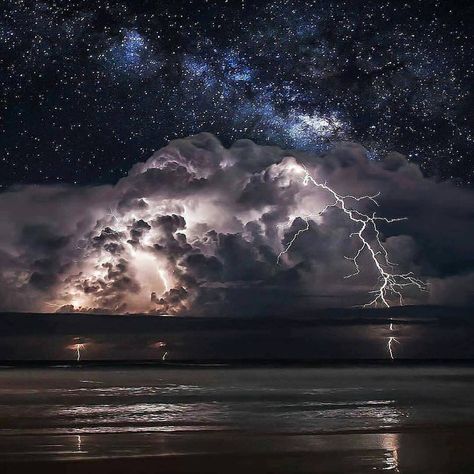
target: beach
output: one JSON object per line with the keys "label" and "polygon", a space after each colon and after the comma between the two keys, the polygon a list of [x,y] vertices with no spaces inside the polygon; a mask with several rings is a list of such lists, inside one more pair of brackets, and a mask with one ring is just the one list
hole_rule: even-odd
{"label": "beach", "polygon": [[291,472],[396,472],[457,473],[474,472],[470,453],[474,439],[474,408],[471,403],[474,384],[474,367],[452,365],[446,366],[366,366],[302,368],[261,367],[243,368],[216,367],[202,368],[88,368],[68,367],[40,369],[8,368],[0,370],[0,460],[3,472],[66,472],[70,473],[95,472],[165,472],[169,473],[260,472],[276,473]]}
{"label": "beach", "polygon": [[[88,457],[71,459],[65,458],[53,460],[4,460],[1,472],[8,473],[38,472],[61,473],[87,473],[91,472],[112,473],[147,473],[152,472],[185,473],[259,472],[270,473],[359,473],[387,471],[397,473],[465,473],[474,472],[472,457],[472,447],[474,440],[474,427],[455,428],[438,426],[404,433],[363,433],[290,436],[235,434],[203,436],[199,435],[183,436],[167,435],[156,437],[157,452],[166,445],[166,453],[150,455],[115,455],[111,457]],[[83,449],[87,450],[87,444],[95,442],[94,437],[82,436]]]}

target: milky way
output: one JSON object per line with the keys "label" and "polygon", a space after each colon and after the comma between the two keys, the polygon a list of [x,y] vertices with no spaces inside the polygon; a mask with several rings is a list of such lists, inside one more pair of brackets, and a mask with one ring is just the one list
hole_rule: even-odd
{"label": "milky way", "polygon": [[4,0],[0,22],[1,104],[0,184],[4,187],[16,183],[111,183],[124,176],[132,165],[173,139],[202,131],[214,132],[227,146],[239,138],[249,138],[259,143],[319,152],[343,138],[364,144],[372,160],[380,160],[388,151],[397,150],[422,167],[425,173],[472,183],[472,94],[473,63],[468,32],[473,19],[470,2],[400,1],[282,1],[266,2],[232,1],[108,2],[53,1],[36,2]]}

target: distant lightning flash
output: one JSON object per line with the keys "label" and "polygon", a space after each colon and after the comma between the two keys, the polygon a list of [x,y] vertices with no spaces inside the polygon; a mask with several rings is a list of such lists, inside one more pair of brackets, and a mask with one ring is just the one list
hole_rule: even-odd
{"label": "distant lightning flash", "polygon": [[166,350],[167,346],[166,342],[160,341],[151,345],[153,346],[151,347],[158,349],[166,348],[161,358],[163,362],[164,361],[165,361],[168,355],[168,350]]}
{"label": "distant lightning flash", "polygon": [[[303,182],[304,186],[311,184],[328,192],[334,200],[316,215],[321,215],[331,208],[338,208],[353,222],[359,225],[358,231],[350,233],[350,237],[357,237],[361,245],[353,257],[344,257],[354,264],[355,271],[344,278],[349,278],[360,274],[359,259],[365,249],[368,253],[378,274],[380,283],[371,293],[375,295],[373,299],[363,306],[376,306],[380,304],[386,307],[390,307],[389,300],[391,296],[396,296],[400,305],[403,305],[403,299],[402,292],[406,287],[413,286],[422,291],[427,290],[424,282],[414,276],[413,272],[403,273],[394,273],[393,269],[396,264],[392,263],[389,258],[388,252],[381,240],[380,231],[377,224],[380,222],[391,223],[406,220],[406,217],[391,219],[377,216],[375,212],[370,215],[350,207],[351,202],[371,201],[375,206],[380,206],[376,200],[380,193],[357,197],[350,195],[340,195],[327,185],[327,182],[321,183],[315,180],[304,166],[298,165],[304,173]],[[309,230],[310,226],[309,221],[311,215],[302,218],[305,222],[305,227],[296,232],[277,257],[278,264],[283,255],[289,252],[294,243],[301,234]],[[393,359],[393,342],[400,343],[395,337],[389,337],[387,346],[391,359]],[[372,232],[376,237],[372,240],[366,235]],[[389,331],[393,331],[393,326],[391,322]]]}
{"label": "distant lightning flash", "polygon": [[[393,347],[393,343],[399,343],[399,341],[394,337],[390,336],[388,339],[387,345],[389,353],[391,359],[394,360]],[[393,330],[392,328],[391,326],[391,330]]]}
{"label": "distant lightning flash", "polygon": [[81,359],[81,351],[86,349],[86,344],[84,343],[79,342],[80,339],[79,338],[75,338],[75,340],[76,342],[66,347],[69,349],[75,351],[76,355],[76,360],[78,363]]}
{"label": "distant lightning flash", "polygon": [[[394,360],[393,346],[393,342],[394,343],[400,344],[400,343],[395,337],[391,336],[388,338],[387,345],[388,351],[391,359]],[[393,323],[394,322],[390,321],[389,330],[391,331],[395,330],[393,328]]]}
{"label": "distant lightning flash", "polygon": [[78,343],[77,345],[76,343],[76,352],[77,356],[76,360],[79,362],[81,358],[81,350],[85,348],[84,344],[82,344]]}

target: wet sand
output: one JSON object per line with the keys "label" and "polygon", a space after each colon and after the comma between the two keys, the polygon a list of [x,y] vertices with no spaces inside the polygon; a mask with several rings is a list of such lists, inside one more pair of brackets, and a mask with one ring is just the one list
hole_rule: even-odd
{"label": "wet sand", "polygon": [[209,434],[200,433],[190,436],[170,435],[158,455],[136,456],[122,456],[103,458],[90,458],[47,460],[38,459],[6,461],[0,464],[2,474],[43,473],[57,474],[115,473],[199,473],[363,473],[384,471],[398,473],[474,473],[474,465],[472,449],[474,445],[474,426],[457,427],[432,427],[401,433],[362,433],[315,435],[253,435],[221,433]]}
{"label": "wet sand", "polygon": [[73,473],[223,473],[255,474],[266,473],[368,473],[372,472],[462,474],[473,472],[472,448],[474,444],[474,372],[472,366],[355,367],[291,368],[217,368],[168,370],[115,368],[7,369],[0,371],[0,474]]}

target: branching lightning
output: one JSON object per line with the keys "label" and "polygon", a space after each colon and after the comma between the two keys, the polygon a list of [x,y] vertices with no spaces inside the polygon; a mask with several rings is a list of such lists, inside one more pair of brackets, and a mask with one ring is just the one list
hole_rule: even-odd
{"label": "branching lightning", "polygon": [[[355,269],[352,273],[345,276],[345,278],[352,278],[360,273],[359,259],[366,250],[378,274],[379,284],[370,293],[375,296],[363,307],[380,305],[390,307],[389,299],[394,296],[398,301],[403,306],[403,290],[408,287],[414,287],[421,291],[426,291],[426,286],[424,282],[414,276],[413,272],[401,273],[394,272],[395,264],[390,261],[388,252],[381,239],[379,223],[391,223],[406,220],[406,217],[398,218],[389,218],[377,216],[375,212],[367,214],[356,209],[350,204],[368,200],[378,208],[379,204],[376,199],[380,194],[366,195],[358,197],[350,195],[340,195],[324,182],[317,182],[303,165],[297,165],[304,173],[303,182],[305,186],[309,184],[324,190],[331,195],[332,201],[317,213],[302,218],[305,222],[305,227],[297,231],[279,254],[276,261],[279,263],[283,255],[288,253],[299,236],[310,229],[310,218],[315,215],[322,216],[329,208],[338,208],[353,222],[359,226],[358,230],[350,234],[351,238],[356,236],[360,245],[354,256],[345,258],[353,263]],[[400,343],[395,337],[389,336],[387,345],[390,357],[394,360],[393,349],[393,343]],[[389,331],[393,331],[393,326],[391,322]],[[371,240],[370,235],[374,236]]]}
{"label": "branching lightning", "polygon": [[77,337],[78,338],[74,338],[74,343],[66,347],[69,349],[75,352],[76,356],[76,360],[78,363],[81,359],[81,351],[85,350],[88,343],[79,342],[81,341],[81,339]]}

